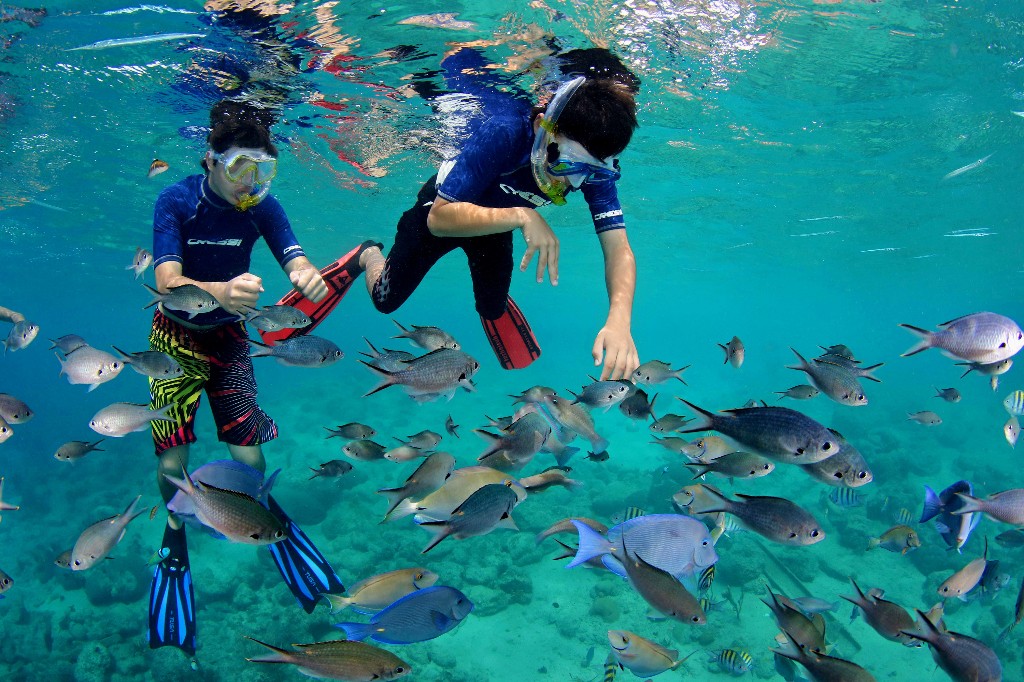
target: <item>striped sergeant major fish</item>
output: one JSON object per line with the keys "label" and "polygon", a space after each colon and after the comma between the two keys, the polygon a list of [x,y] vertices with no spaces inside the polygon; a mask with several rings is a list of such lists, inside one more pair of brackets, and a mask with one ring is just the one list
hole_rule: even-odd
{"label": "striped sergeant major fish", "polygon": [[734,675],[741,675],[750,670],[753,665],[752,657],[745,651],[740,651],[732,649],[727,649],[711,653],[711,662],[717,663],[723,671],[727,671]]}
{"label": "striped sergeant major fish", "polygon": [[619,666],[617,661],[613,653],[609,652],[604,665],[604,671],[603,682],[611,682],[615,679]]}

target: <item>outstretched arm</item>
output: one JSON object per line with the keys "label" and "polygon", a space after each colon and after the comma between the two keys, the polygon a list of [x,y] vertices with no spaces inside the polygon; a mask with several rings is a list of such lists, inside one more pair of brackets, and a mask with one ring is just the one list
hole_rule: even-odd
{"label": "outstretched arm", "polygon": [[20,313],[0,305],[0,321],[5,321],[13,323],[17,323],[25,320],[24,316]]}
{"label": "outstretched arm", "polygon": [[299,256],[287,262],[283,268],[288,275],[293,287],[305,297],[315,303],[320,301],[327,293],[327,286],[316,267],[304,256]]}
{"label": "outstretched arm", "polygon": [[624,229],[616,229],[600,233],[599,238],[604,255],[606,284],[609,297],[609,310],[606,322],[597,335],[592,351],[596,366],[605,363],[600,379],[627,379],[639,365],[639,356],[631,334],[631,315],[636,282],[636,271],[635,258]]}

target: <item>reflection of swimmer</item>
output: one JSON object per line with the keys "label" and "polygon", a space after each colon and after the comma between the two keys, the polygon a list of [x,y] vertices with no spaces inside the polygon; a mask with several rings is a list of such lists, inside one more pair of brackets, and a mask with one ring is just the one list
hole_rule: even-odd
{"label": "reflection of swimmer", "polygon": [[592,347],[595,364],[605,361],[601,378],[627,378],[640,363],[630,330],[636,264],[627,237],[615,183],[620,176],[617,158],[629,142],[637,125],[635,99],[638,81],[613,55],[603,50],[579,51],[566,61],[561,73],[572,78],[563,81],[546,109],[532,109],[523,101],[507,97],[499,107],[496,92],[484,78],[483,87],[474,84],[484,65],[481,55],[467,48],[443,61],[450,88],[464,86],[479,97],[481,107],[491,110],[459,150],[420,190],[415,206],[402,215],[393,247],[385,260],[378,249],[368,248],[360,260],[367,272],[367,286],[376,307],[382,312],[393,312],[412,294],[435,262],[454,249],[461,247],[468,257],[477,310],[499,360],[507,368],[526,366],[541,353],[527,323],[508,295],[513,267],[513,231],[521,230],[528,249],[519,266],[524,271],[536,254],[538,283],[546,272],[553,285],[558,281],[559,240],[536,209],[549,203],[565,204],[568,193],[580,189],[590,209],[605,259],[605,276],[610,302],[608,316]]}
{"label": "reflection of swimmer", "polygon": [[[192,175],[161,191],[154,212],[154,262],[157,288],[164,293],[174,287],[194,284],[217,299],[219,307],[187,318],[161,305],[154,315],[150,348],[172,355],[185,371],[174,379],[150,379],[151,408],[165,411],[169,420],[152,423],[152,431],[158,462],[158,483],[164,499],[170,501],[177,489],[164,475],[180,476],[196,437],[193,428],[201,394],[205,390],[215,418],[219,440],[225,443],[232,458],[251,467],[261,479],[265,461],[261,445],[277,437],[277,426],[256,402],[257,390],[245,327],[237,315],[256,306],[262,287],[261,279],[248,271],[253,245],[262,236],[297,291],[314,302],[328,294],[326,285],[297,242],[283,209],[268,190],[277,170],[277,150],[270,137],[268,112],[227,100],[215,106],[210,114],[211,130],[202,163],[206,175]],[[150,647],[175,646],[192,655],[195,651],[194,605],[184,528],[178,518],[169,515],[162,547],[168,550],[154,572],[150,604]],[[270,498],[271,510],[286,527],[286,537],[270,550],[289,587],[309,612],[320,597],[304,577],[296,577],[294,570],[324,578],[323,592],[345,590],[328,563]]]}

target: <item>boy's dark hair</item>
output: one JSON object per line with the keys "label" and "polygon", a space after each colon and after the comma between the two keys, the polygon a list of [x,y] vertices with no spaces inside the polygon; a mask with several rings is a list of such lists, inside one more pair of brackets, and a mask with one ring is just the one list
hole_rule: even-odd
{"label": "boy's dark hair", "polygon": [[[210,114],[210,132],[207,140],[209,146],[214,152],[221,153],[233,146],[255,149],[261,149],[276,158],[278,151],[272,140],[269,130],[274,121],[273,116],[270,112],[241,102],[230,100],[223,100],[212,107]],[[205,159],[201,164],[205,169]]]}
{"label": "boy's dark hair", "polygon": [[630,86],[616,79],[608,78],[587,78],[571,96],[557,120],[558,132],[578,142],[599,160],[620,154],[628,145],[634,131],[638,126],[634,93]]}

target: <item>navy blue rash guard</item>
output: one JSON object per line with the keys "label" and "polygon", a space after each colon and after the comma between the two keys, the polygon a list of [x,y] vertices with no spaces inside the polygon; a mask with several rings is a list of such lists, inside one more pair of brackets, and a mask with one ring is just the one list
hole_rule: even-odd
{"label": "navy blue rash guard", "polygon": [[[295,237],[283,208],[273,196],[268,195],[257,205],[245,211],[240,211],[212,191],[205,175],[192,175],[162,190],[156,202],[154,211],[153,244],[154,268],[165,262],[177,261],[182,264],[182,275],[203,282],[225,282],[249,271],[252,248],[262,235],[281,266],[297,257],[305,255]],[[175,310],[164,312],[191,325],[214,326],[237,320],[236,316],[219,309],[189,318]]]}
{"label": "navy blue rash guard", "polygon": [[[490,208],[537,207],[550,203],[533,178],[530,156],[533,143],[533,129],[528,111],[513,115],[495,115],[482,122],[460,151],[457,157],[444,163],[439,171],[437,185],[437,195],[449,202],[467,202]],[[624,229],[625,225],[615,182],[583,183],[581,190],[591,212],[596,232],[600,233],[615,229]]]}

